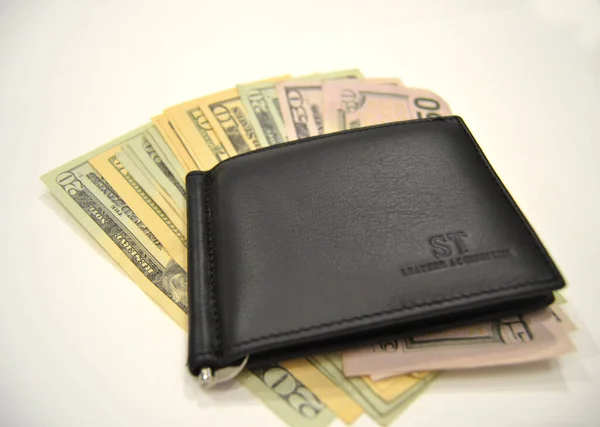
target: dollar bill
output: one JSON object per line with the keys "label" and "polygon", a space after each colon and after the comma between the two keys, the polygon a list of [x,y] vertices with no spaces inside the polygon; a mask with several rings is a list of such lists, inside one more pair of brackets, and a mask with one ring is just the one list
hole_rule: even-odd
{"label": "dollar bill", "polygon": [[227,140],[221,141],[215,130],[206,115],[206,111],[201,106],[200,99],[195,99],[169,108],[164,111],[164,115],[168,120],[172,127],[175,133],[181,141],[181,146],[185,147],[190,156],[199,169],[204,170],[208,170],[215,166],[216,164],[232,155],[236,154],[235,150]]}
{"label": "dollar bill", "polygon": [[314,367],[314,366],[308,359],[302,358],[281,362],[279,365],[294,375],[295,378],[302,382],[345,423],[351,424],[357,420],[364,412],[361,406],[356,402],[341,389],[326,375]]}
{"label": "dollar bill", "polygon": [[151,141],[145,138],[137,138],[124,144],[123,149],[131,158],[135,158],[137,163],[142,166],[144,171],[154,184],[160,187],[161,191],[167,195],[172,200],[178,211],[184,213],[186,210],[186,198],[185,181],[179,177],[178,170],[173,166],[156,141]]}
{"label": "dollar bill", "polygon": [[[339,356],[333,355],[329,356],[320,356],[316,358],[298,359],[283,362],[279,365],[285,368],[297,378],[302,381],[343,421],[348,424],[352,424],[365,411],[360,404],[362,400],[355,401],[351,394],[347,394],[344,390],[352,389],[357,385],[364,391],[363,398],[372,399],[377,407],[377,403],[380,399],[393,403],[412,390],[424,379],[430,382],[429,372],[420,372],[391,378],[376,382],[365,376],[361,377],[353,386],[350,382],[338,385],[341,381],[346,381],[346,377],[338,372],[324,369],[320,371],[313,368],[324,357],[331,357],[339,359]],[[383,414],[373,411],[374,417],[378,419]],[[365,384],[371,391],[364,389]]]}
{"label": "dollar bill", "polygon": [[[148,198],[128,177],[122,166],[116,159],[116,155],[126,142],[144,135],[149,136],[149,125],[145,125],[87,154],[77,158],[42,176],[42,180],[58,200],[140,287],[166,311],[185,331],[188,327],[187,310],[187,275],[184,268],[172,258],[154,232],[158,223],[147,224],[119,193],[92,164],[102,164],[102,170],[115,170],[112,175],[121,174],[128,185],[120,187],[123,192],[138,192],[139,198]],[[289,425],[319,427],[329,425],[335,416],[304,384],[283,368],[274,366],[258,370],[247,370],[240,375],[240,381]],[[178,236],[180,240],[185,241],[183,236]],[[152,202],[146,199],[147,205]]]}
{"label": "dollar bill", "polygon": [[236,86],[241,99],[261,146],[263,147],[278,144],[287,141],[287,136],[275,85],[277,81],[289,79],[289,75],[267,81],[264,81]]}
{"label": "dollar bill", "polygon": [[239,381],[272,410],[291,426],[296,427],[321,427],[329,425],[335,418],[334,414],[324,405],[314,393],[282,366],[272,365],[267,367],[245,370],[238,377]]}
{"label": "dollar bill", "polygon": [[435,378],[436,373],[430,373],[416,379],[414,382],[390,399],[383,398],[361,378],[347,378],[344,374],[342,364],[342,359],[340,354],[334,353],[326,355],[318,356],[309,358],[316,368],[324,373],[339,387],[343,390],[358,403],[359,403],[366,413],[379,424],[385,426],[390,424],[401,412],[407,408],[412,400],[425,389],[428,384]]}
{"label": "dollar bill", "polygon": [[137,140],[130,141],[127,145],[133,148],[138,155],[154,162],[164,176],[176,186],[180,190],[185,187],[185,181],[188,171],[175,155],[173,151],[157,127],[154,125],[148,128],[148,132],[152,138],[141,138]]}
{"label": "dollar bill", "polygon": [[[155,191],[150,194],[146,193],[143,188],[128,171],[119,158],[127,163],[127,153],[123,152],[129,141],[93,157],[92,162],[121,193],[126,201],[144,216],[145,220],[157,234],[161,236],[161,241],[168,243],[167,250],[185,262],[187,252],[184,223],[178,220],[176,213],[167,204],[165,210],[160,209],[160,205],[165,206],[165,202],[158,204],[153,200],[161,200],[162,194]],[[351,422],[363,412],[356,413],[356,404],[334,385],[330,384],[325,388],[320,388],[315,394],[319,396],[324,403],[331,407],[336,402],[334,413],[344,420]],[[313,388],[316,384],[323,385],[324,376],[310,364],[303,360],[286,369],[294,375],[303,375],[303,381]],[[153,186],[145,182],[144,185],[154,190]]]}
{"label": "dollar bill", "polygon": [[186,145],[185,146],[181,137],[176,131],[174,126],[164,114],[152,117],[152,122],[163,138],[167,145],[171,150],[174,156],[178,161],[184,170],[184,175],[192,171],[199,169],[199,165],[192,158]]}
{"label": "dollar bill", "polygon": [[422,379],[427,377],[432,372],[425,371],[423,372],[413,372],[409,374],[403,375],[381,380],[376,382],[372,380],[367,376],[360,377],[364,382],[367,385],[380,397],[389,402],[397,398],[406,393],[420,382]]}
{"label": "dollar bill", "polygon": [[376,346],[346,351],[343,356],[344,371],[347,376],[368,375],[375,380],[415,371],[449,369],[472,368],[522,363],[546,359],[571,351],[573,347],[567,333],[551,310],[547,308],[530,314],[510,317],[495,321],[483,322],[478,324],[420,336],[387,342]]}
{"label": "dollar bill", "polygon": [[[280,100],[276,84],[283,77],[265,81],[241,85],[234,89],[191,101],[169,108],[161,115],[151,118],[154,125],[146,125],[42,177],[45,183],[57,197],[144,291],[148,293],[182,328],[187,329],[187,242],[185,202],[185,177],[188,172],[199,169],[207,170],[230,156],[273,144],[285,142],[288,138],[284,113],[290,110],[290,99]],[[388,424],[435,375],[430,373],[412,374],[375,382],[367,377],[346,379],[343,373],[340,355],[329,355],[284,362],[261,369],[245,370],[238,379],[290,425],[326,426],[337,416],[347,423],[352,423],[365,411],[381,424]],[[302,89],[318,83],[319,97],[315,96],[307,105],[320,116],[320,129],[317,116],[311,118],[309,129],[315,135],[325,132],[323,103],[324,81],[331,79],[348,79],[349,85],[356,85],[362,74],[357,70],[344,70],[331,73],[311,75],[285,82]],[[387,85],[408,91],[399,79],[374,79],[367,81],[374,85]],[[412,114],[435,114],[430,105],[424,104],[408,108]]]}
{"label": "dollar bill", "polygon": [[168,254],[163,245],[153,232],[124,201],[116,191],[88,161],[102,152],[147,132],[147,126],[143,126],[85,155],[71,161],[42,176],[41,179],[59,201],[125,271],[135,283],[157,302],[182,327],[187,328],[187,275],[183,268]]}
{"label": "dollar bill", "polygon": [[282,113],[284,120],[286,132],[290,141],[323,134],[324,134],[322,108],[322,82],[319,80],[304,80],[302,81],[289,81],[281,83],[277,85],[277,93],[281,103]]}
{"label": "dollar bill", "polygon": [[322,85],[324,81],[339,79],[360,79],[363,75],[357,70],[344,70],[323,74],[315,74],[282,82],[276,85],[277,94],[281,107],[282,115],[287,136],[289,141],[305,138],[311,136],[319,135],[324,133],[322,107]]}
{"label": "dollar bill", "polygon": [[385,123],[412,119],[438,117],[451,114],[449,107],[443,99],[432,92],[424,90],[358,81],[346,80],[342,81],[328,81],[323,84],[323,126],[327,133]]}
{"label": "dollar bill", "polygon": [[205,113],[208,121],[217,134],[220,141],[228,143],[233,148],[234,152],[232,155],[244,153],[254,149],[261,148],[257,135],[241,99],[238,90],[234,88],[201,98],[198,102],[200,107]]}
{"label": "dollar bill", "polygon": [[125,147],[121,147],[122,149],[117,152],[116,156],[118,160],[126,169],[128,173],[162,210],[166,212],[173,212],[181,221],[185,221],[186,215],[185,210],[180,207],[158,183],[155,178],[148,172],[135,156],[131,156],[125,151]]}
{"label": "dollar bill", "polygon": [[89,161],[92,165],[117,192],[127,204],[136,212],[139,217],[154,233],[161,242],[167,251],[177,263],[187,270],[187,231],[185,222],[179,218],[172,209],[163,210],[152,196],[148,194],[129,172],[127,168],[121,163],[117,156],[122,152],[123,143],[92,157]]}

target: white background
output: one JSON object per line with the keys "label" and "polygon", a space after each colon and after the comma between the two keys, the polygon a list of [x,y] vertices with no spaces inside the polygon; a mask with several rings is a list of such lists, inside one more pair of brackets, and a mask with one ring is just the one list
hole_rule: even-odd
{"label": "white background", "polygon": [[[598,1],[355,1],[123,1],[60,1],[0,0],[0,142],[2,149],[2,276],[0,306],[0,424],[15,426],[119,426],[282,425],[281,421],[243,388],[211,395],[198,391],[185,370],[186,336],[116,265],[46,192],[38,177],[43,173],[143,123],[168,106],[244,82],[289,73],[298,75],[358,66],[366,76],[401,77],[406,85],[429,88],[445,98],[455,113],[462,115],[493,165],[541,237],[567,279],[568,309],[581,330],[573,336],[580,352],[551,362],[526,367],[444,374],[395,423],[406,426],[564,426],[599,425],[600,367],[599,216],[600,6]],[[374,425],[364,416],[356,425]]]}

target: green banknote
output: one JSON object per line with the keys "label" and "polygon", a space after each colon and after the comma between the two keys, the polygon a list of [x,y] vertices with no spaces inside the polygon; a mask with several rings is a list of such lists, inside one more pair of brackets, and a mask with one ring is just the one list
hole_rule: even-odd
{"label": "green banknote", "polygon": [[287,141],[287,137],[284,124],[281,110],[275,86],[277,81],[271,80],[237,86],[240,97],[248,114],[248,118],[252,124],[261,145],[264,147],[281,143]]}
{"label": "green banknote", "polygon": [[[187,329],[187,274],[185,268],[174,261],[150,226],[140,218],[134,208],[121,197],[120,192],[136,192],[141,197],[148,197],[146,192],[136,190],[137,184],[126,175],[120,162],[115,162],[115,155],[129,142],[150,138],[154,126],[145,125],[59,167],[41,177],[42,181],[59,201],[141,288],[165,310],[183,329]],[[329,424],[336,417],[306,386],[280,365],[267,368],[248,370],[242,373],[239,379],[252,393],[258,397],[285,422],[292,426],[321,427]],[[91,162],[97,163],[103,161],[107,171],[114,169],[114,174],[124,176],[119,186],[112,186]],[[180,243],[185,240],[179,235]]]}
{"label": "green banknote", "polygon": [[387,426],[405,409],[409,406],[410,402],[424,390],[431,381],[435,378],[436,374],[432,373],[426,375],[413,386],[391,400],[386,400],[370,387],[365,380],[359,377],[353,378],[348,378],[343,374],[342,360],[341,355],[336,353],[308,358],[309,360],[318,369],[330,378],[336,385],[342,389],[352,398],[378,423],[383,426]]}
{"label": "green banknote", "polygon": [[139,286],[170,314],[175,313],[174,320],[181,325],[187,325],[187,274],[181,265],[174,261],[161,242],[150,228],[122,198],[119,194],[88,161],[102,152],[148,133],[148,126],[143,126],[83,156],[77,158],[44,175],[42,180],[55,196],[76,219],[126,272],[134,281]]}
{"label": "green banknote", "polygon": [[286,369],[278,365],[272,365],[267,367],[245,370],[239,375],[238,379],[244,385],[292,427],[319,427],[329,425],[336,417],[315,395],[312,391],[296,378]]}
{"label": "green banknote", "polygon": [[125,144],[120,151],[116,154],[117,160],[126,168],[128,172],[144,190],[164,211],[173,210],[175,214],[180,220],[185,221],[186,214],[185,205],[185,198],[177,199],[172,198],[167,190],[160,185],[156,176],[154,176],[148,171],[135,154],[126,149]]}
{"label": "green banknote", "polygon": [[138,157],[140,161],[151,174],[156,177],[160,184],[169,190],[169,194],[185,197],[185,178],[187,173],[183,167],[175,157],[163,138],[156,131],[156,136],[152,139],[144,138],[137,138],[124,145],[125,151]]}

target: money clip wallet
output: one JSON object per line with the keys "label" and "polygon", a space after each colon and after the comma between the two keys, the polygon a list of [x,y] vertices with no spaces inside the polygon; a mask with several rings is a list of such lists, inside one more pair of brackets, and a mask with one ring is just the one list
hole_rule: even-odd
{"label": "money clip wallet", "polygon": [[187,175],[189,260],[189,370],[209,381],[213,370],[238,363],[247,357],[248,366],[257,366],[295,357],[352,347],[529,311],[552,303],[552,291],[564,286],[563,279],[542,244],[503,185],[460,117],[446,117],[387,124],[314,137],[258,150],[226,160],[207,172],[193,172]]}

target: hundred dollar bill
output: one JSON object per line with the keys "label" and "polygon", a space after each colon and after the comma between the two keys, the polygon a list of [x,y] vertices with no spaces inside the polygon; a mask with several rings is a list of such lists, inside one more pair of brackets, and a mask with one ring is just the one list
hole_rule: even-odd
{"label": "hundred dollar bill", "polygon": [[153,181],[157,185],[171,198],[179,211],[185,212],[186,208],[186,198],[185,181],[179,177],[178,172],[179,170],[170,165],[170,161],[162,151],[159,145],[156,141],[151,141],[146,138],[137,138],[124,144],[123,149],[130,157],[135,158],[138,163],[143,166],[144,171]]}
{"label": "hundred dollar bill", "polygon": [[200,106],[201,97],[169,108],[164,111],[164,114],[173,128],[175,133],[181,141],[181,146],[185,147],[191,157],[200,170],[209,170],[219,162],[227,158],[231,155],[235,155],[236,151],[227,140],[221,141],[215,130],[206,115],[206,111]]}
{"label": "hundred dollar bill", "polygon": [[277,94],[281,107],[282,115],[288,140],[290,141],[312,136],[323,134],[322,93],[322,85],[324,81],[339,79],[360,79],[363,75],[357,70],[343,70],[330,73],[316,74],[282,82],[276,85]]}
{"label": "hundred dollar bill", "polygon": [[198,103],[201,109],[205,112],[207,120],[215,131],[220,141],[228,142],[235,152],[231,155],[244,153],[261,147],[254,128],[249,118],[237,89],[233,88],[198,99]]}
{"label": "hundred dollar bill", "polygon": [[402,411],[406,409],[415,397],[423,391],[426,387],[435,377],[436,373],[430,373],[416,378],[395,395],[382,397],[370,386],[361,378],[347,378],[344,374],[342,366],[342,359],[340,354],[333,353],[327,355],[317,356],[309,358],[316,368],[324,373],[360,405],[364,410],[368,414],[379,424],[385,426],[390,424]]}
{"label": "hundred dollar bill", "polygon": [[162,136],[168,146],[184,170],[185,174],[198,169],[199,167],[193,159],[190,154],[182,139],[176,131],[174,126],[164,114],[152,117],[152,122]]}
{"label": "hundred dollar bill", "polygon": [[149,295],[182,327],[187,328],[187,275],[183,268],[169,255],[158,238],[106,181],[102,175],[89,163],[89,159],[112,147],[116,146],[147,131],[147,127],[143,126],[83,156],[77,158],[42,176],[41,179],[54,195],[76,219],[143,290]]}
{"label": "hundred dollar bill", "polygon": [[384,343],[378,346],[346,351],[343,357],[345,374],[349,376],[360,375],[369,375],[375,380],[409,372],[436,369],[450,369],[471,368],[522,363],[547,359],[567,352],[574,349],[565,330],[549,308],[526,315],[509,317],[501,320],[485,322],[470,326]]}
{"label": "hundred dollar bill", "polygon": [[269,80],[254,83],[239,85],[237,87],[241,99],[257,137],[260,143],[263,147],[277,144],[288,141],[275,85],[279,81],[289,79],[290,75]]}
{"label": "hundred dollar bill", "polygon": [[346,80],[342,81],[328,81],[323,84],[323,116],[324,128],[327,133],[385,123],[412,119],[436,117],[451,114],[449,107],[438,95],[426,90],[401,87],[396,87],[389,85],[368,83],[357,81]]}
{"label": "hundred dollar bill", "polygon": [[148,194],[129,172],[127,168],[121,163],[117,156],[121,153],[123,145],[119,145],[97,155],[89,160],[92,165],[118,193],[127,204],[136,212],[139,217],[154,233],[164,246],[167,251],[177,263],[187,270],[187,232],[185,222],[179,218],[172,209],[163,210],[152,196]]}

